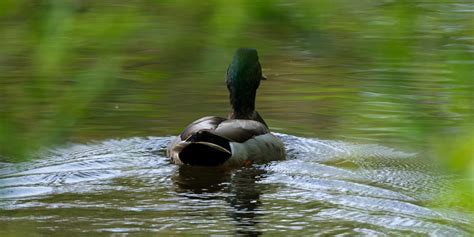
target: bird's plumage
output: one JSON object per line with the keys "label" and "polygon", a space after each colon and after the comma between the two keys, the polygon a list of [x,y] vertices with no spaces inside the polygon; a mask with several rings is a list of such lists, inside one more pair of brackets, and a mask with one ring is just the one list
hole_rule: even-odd
{"label": "bird's plumage", "polygon": [[247,163],[262,162],[285,159],[284,144],[269,131],[267,124],[255,109],[255,103],[256,91],[262,78],[261,67],[259,63],[256,49],[238,49],[227,71],[226,81],[229,92],[229,99],[232,107],[232,111],[227,119],[213,116],[204,117],[193,122],[186,127],[183,132],[170,143],[167,153],[174,163],[181,165],[185,164],[199,166],[239,166]]}

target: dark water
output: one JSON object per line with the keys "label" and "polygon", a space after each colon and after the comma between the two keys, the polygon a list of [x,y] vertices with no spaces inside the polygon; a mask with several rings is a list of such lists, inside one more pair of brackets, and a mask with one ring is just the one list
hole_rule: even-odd
{"label": "dark water", "polygon": [[163,155],[163,149],[169,141],[170,137],[154,137],[111,140],[85,145],[72,145],[47,151],[35,162],[16,164],[1,164],[0,189],[2,214],[0,221],[2,227],[1,234],[34,232],[49,235],[66,236],[72,233],[92,233],[96,235],[107,235],[114,233],[206,234],[260,234],[283,233],[291,235],[319,234],[386,235],[427,234],[441,236],[468,236],[472,215],[461,211],[433,208],[428,205],[438,193],[450,191],[449,177],[433,173],[433,167],[420,161],[416,154],[403,152],[378,145],[361,145],[335,141],[301,138],[283,134],[277,134],[285,142],[289,160],[234,170],[221,170],[204,168],[178,167],[170,163]]}
{"label": "dark water", "polygon": [[[461,172],[447,172],[442,165],[470,155],[469,151],[456,156],[457,146],[471,147],[474,121],[474,69],[473,2],[469,1],[305,1],[296,4],[283,1],[216,1],[211,4],[197,1],[145,1],[116,3],[112,1],[77,1],[73,7],[51,4],[19,4],[12,15],[3,15],[0,2],[0,71],[0,159],[17,161],[24,150],[34,149],[29,161],[17,163],[0,163],[0,236],[78,236],[142,236],[168,234],[291,235],[390,236],[397,235],[472,236],[473,213],[454,193],[464,193],[457,184],[473,178]],[[262,82],[257,95],[257,108],[271,128],[285,142],[288,160],[233,170],[180,167],[170,164],[163,151],[172,136],[178,134],[189,122],[206,115],[225,116],[229,111],[224,75],[236,47],[257,47],[264,74],[269,79]],[[466,159],[460,170],[468,171],[470,162]],[[446,196],[455,199],[446,204]]]}

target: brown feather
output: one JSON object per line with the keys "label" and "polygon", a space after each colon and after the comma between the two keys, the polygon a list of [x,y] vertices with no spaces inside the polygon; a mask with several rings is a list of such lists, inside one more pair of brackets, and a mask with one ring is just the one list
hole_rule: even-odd
{"label": "brown feather", "polygon": [[222,137],[234,142],[244,142],[255,136],[264,134],[269,133],[268,128],[263,124],[259,122],[251,120],[237,119],[225,119],[220,117],[210,116],[209,117],[205,117],[195,121],[186,127],[184,131],[180,135],[181,140],[186,140],[195,134],[201,131],[207,131],[218,136]]}
{"label": "brown feather", "polygon": [[216,128],[219,124],[226,120],[225,118],[214,116],[208,116],[197,120],[188,125],[180,135],[180,136],[183,141],[187,139],[192,135],[197,132],[203,130],[212,130]]}
{"label": "brown feather", "polygon": [[269,133],[268,128],[263,124],[259,122],[251,120],[235,119],[231,119],[222,122],[216,129],[211,132],[219,136],[224,137],[232,141],[241,143],[246,141],[252,138],[252,137],[264,134]]}

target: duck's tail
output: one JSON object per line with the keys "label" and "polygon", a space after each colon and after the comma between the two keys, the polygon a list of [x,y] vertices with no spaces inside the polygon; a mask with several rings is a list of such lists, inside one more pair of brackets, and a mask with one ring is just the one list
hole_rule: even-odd
{"label": "duck's tail", "polygon": [[185,164],[196,166],[217,166],[222,164],[229,159],[232,155],[230,144],[230,141],[227,139],[214,134],[208,131],[199,131],[188,138],[185,142],[187,145],[183,147],[179,154],[179,159]]}

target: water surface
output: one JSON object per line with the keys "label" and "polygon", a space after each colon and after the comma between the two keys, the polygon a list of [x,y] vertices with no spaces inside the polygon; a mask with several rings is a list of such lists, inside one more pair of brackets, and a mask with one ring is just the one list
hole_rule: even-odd
{"label": "water surface", "polygon": [[0,168],[1,226],[0,234],[25,233],[32,231],[49,235],[65,236],[74,233],[108,234],[113,233],[140,233],[155,232],[172,234],[263,234],[280,233],[300,235],[309,234],[367,234],[385,235],[426,234],[443,236],[468,235],[473,214],[433,207],[433,201],[439,193],[451,191],[449,184],[457,179],[435,173],[436,168],[421,161],[417,154],[404,152],[373,144],[354,144],[336,141],[303,138],[282,134],[276,134],[284,141],[288,154],[288,160],[232,170],[209,168],[179,167],[170,163],[162,153],[171,137],[153,137],[110,140],[88,144],[74,144],[44,152],[37,161],[15,164],[2,164]]}

